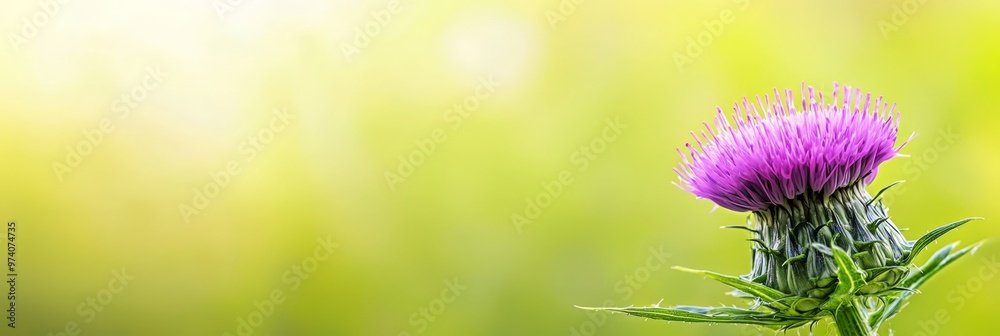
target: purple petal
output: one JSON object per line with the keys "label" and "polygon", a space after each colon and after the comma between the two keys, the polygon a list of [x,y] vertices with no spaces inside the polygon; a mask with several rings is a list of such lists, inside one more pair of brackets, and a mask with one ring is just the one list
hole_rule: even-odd
{"label": "purple petal", "polygon": [[719,108],[714,128],[709,127],[710,137],[697,138],[698,150],[689,144],[690,160],[682,154],[683,162],[677,171],[680,177],[679,185],[699,197],[708,199],[725,208],[736,211],[756,211],[780,204],[810,191],[828,196],[836,190],[859,182],[868,183],[876,176],[878,165],[899,153],[895,147],[898,118],[880,97],[873,102],[870,94],[862,95],[860,90],[844,86],[841,93],[839,84],[834,83],[833,103],[825,104],[822,93],[815,92],[812,87],[803,87],[800,109],[794,105],[792,90],[776,91],[773,98],[767,96],[755,106],[746,100],[736,105],[732,123]]}

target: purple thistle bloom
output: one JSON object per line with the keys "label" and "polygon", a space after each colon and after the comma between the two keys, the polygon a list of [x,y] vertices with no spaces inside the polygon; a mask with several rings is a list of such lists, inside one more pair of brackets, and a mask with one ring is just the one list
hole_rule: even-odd
{"label": "purple thistle bloom", "polygon": [[976,218],[968,218],[934,229],[915,241],[908,241],[891,219],[880,195],[898,182],[887,185],[872,197],[865,188],[872,182],[880,164],[897,155],[905,143],[896,148],[899,115],[878,97],[873,101],[871,95],[834,82],[831,104],[827,105],[822,94],[803,84],[798,110],[791,90],[778,91],[753,105],[745,97],[730,119],[719,109],[714,128],[705,122],[706,132],[694,136],[698,149],[688,142],[689,157],[680,152],[684,163],[675,169],[680,178],[679,187],[733,211],[750,211],[745,225],[728,225],[721,228],[746,230],[751,248],[751,273],[737,277],[706,271],[680,269],[717,280],[736,289],[731,295],[751,300],[753,306],[746,310],[733,307],[712,308],[683,306],[670,308],[654,307],[597,308],[647,318],[687,322],[732,323],[765,326],[780,331],[811,325],[832,317],[840,336],[876,335],[881,325],[896,314],[922,283],[956,258],[974,252],[978,244],[953,252],[954,244],[942,248],[920,269],[910,266],[916,256],[944,234]]}
{"label": "purple thistle bloom", "polygon": [[702,198],[706,198],[725,208],[735,211],[760,211],[772,206],[783,205],[801,195],[812,192],[829,198],[836,190],[861,182],[866,185],[872,181],[880,164],[897,155],[902,145],[894,147],[897,137],[899,115],[893,116],[895,105],[888,109],[881,96],[872,101],[871,93],[862,96],[861,90],[838,85],[835,81],[832,104],[826,104],[822,93],[816,93],[812,87],[802,87],[801,109],[796,109],[792,90],[786,88],[783,98],[776,88],[773,96],[757,97],[757,105],[753,105],[744,97],[742,104],[734,104],[733,125],[719,107],[714,129],[704,122],[708,135],[703,131],[700,138],[692,132],[699,149],[687,143],[690,154],[690,161],[682,152],[683,165],[674,169],[680,177],[680,187]]}

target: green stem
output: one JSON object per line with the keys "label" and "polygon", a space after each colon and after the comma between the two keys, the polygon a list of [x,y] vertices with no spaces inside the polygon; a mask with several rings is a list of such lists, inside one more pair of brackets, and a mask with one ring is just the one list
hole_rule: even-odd
{"label": "green stem", "polygon": [[870,336],[875,335],[874,331],[870,329],[865,313],[854,299],[846,299],[835,311],[833,317],[840,336]]}

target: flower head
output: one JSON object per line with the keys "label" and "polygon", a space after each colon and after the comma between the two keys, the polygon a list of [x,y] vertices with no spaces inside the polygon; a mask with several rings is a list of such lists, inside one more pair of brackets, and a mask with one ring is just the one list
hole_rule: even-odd
{"label": "flower head", "polygon": [[682,152],[683,164],[675,170],[680,177],[680,186],[699,197],[708,199],[725,208],[735,211],[759,211],[775,205],[781,205],[806,193],[813,192],[828,197],[838,189],[860,182],[870,183],[880,164],[895,156],[901,147],[894,147],[897,138],[898,114],[893,117],[894,104],[890,109],[880,96],[873,101],[870,93],[862,95],[861,90],[834,84],[832,104],[826,103],[822,94],[803,84],[800,107],[796,108],[792,90],[786,89],[783,96],[776,88],[773,96],[757,97],[757,106],[745,99],[734,106],[733,124],[719,107],[714,129],[704,122],[708,133],[702,132],[701,139],[692,131],[699,149],[688,143],[690,161]]}

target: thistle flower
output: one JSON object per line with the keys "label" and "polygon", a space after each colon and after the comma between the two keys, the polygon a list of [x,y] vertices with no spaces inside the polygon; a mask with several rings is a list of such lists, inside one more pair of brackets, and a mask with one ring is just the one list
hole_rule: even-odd
{"label": "thistle flower", "polygon": [[[782,96],[776,89],[773,97],[758,98],[758,106],[749,104],[746,98],[734,108],[735,128],[719,108],[714,131],[706,125],[713,137],[696,138],[700,152],[688,143],[691,161],[682,154],[683,164],[677,171],[683,187],[694,194],[733,211],[751,211],[755,229],[752,278],[763,277],[765,284],[786,293],[823,299],[832,291],[837,269],[832,259],[820,246],[836,246],[850,253],[866,252],[859,257],[863,269],[897,266],[909,249],[908,242],[888,217],[886,208],[873,200],[864,187],[873,180],[879,164],[897,155],[902,146],[896,147],[899,115],[879,97],[872,101],[872,95],[834,83],[832,104],[827,104],[822,94],[803,86],[800,110],[795,107],[792,90],[785,90]],[[901,274],[892,274],[888,280],[865,290],[872,291],[894,287]]]}
{"label": "thistle flower", "polygon": [[898,155],[905,142],[897,147],[899,114],[881,98],[835,83],[829,105],[822,94],[804,84],[798,104],[791,90],[775,91],[773,96],[758,97],[756,106],[746,99],[736,104],[730,119],[719,109],[713,127],[706,123],[700,135],[691,132],[697,146],[687,143],[688,156],[679,150],[683,163],[675,169],[680,179],[678,187],[736,212],[750,212],[747,226],[729,226],[750,232],[752,245],[752,273],[739,278],[706,271],[682,270],[704,275],[736,288],[735,296],[750,299],[754,304],[750,309],[678,307],[670,308],[598,308],[651,318],[687,322],[736,323],[759,325],[780,329],[794,328],[832,316],[841,335],[870,335],[887,319],[893,316],[924,281],[955,259],[976,249],[978,244],[952,253],[955,244],[946,246],[918,271],[909,266],[914,257],[935,239],[971,220],[965,219],[934,230],[915,242],[908,241],[894,224],[879,196],[896,182],[871,196],[865,188],[873,181],[880,164]]}
{"label": "thistle flower", "polygon": [[895,105],[888,109],[880,96],[872,102],[870,93],[862,97],[860,90],[851,91],[849,87],[843,87],[841,104],[837,105],[839,85],[834,83],[833,104],[826,105],[822,93],[817,94],[812,87],[802,89],[801,110],[796,110],[792,90],[786,90],[782,96],[775,88],[774,103],[768,95],[755,106],[744,97],[741,110],[739,103],[734,106],[734,126],[719,107],[714,131],[707,123],[703,124],[711,137],[702,132],[702,139],[691,131],[701,151],[695,150],[691,143],[686,144],[692,160],[681,154],[684,163],[680,169],[675,169],[687,190],[700,197],[709,199],[723,207],[735,211],[764,211],[771,207],[784,205],[808,193],[828,198],[840,189],[873,178],[879,164],[895,156],[901,147],[894,148],[898,131],[898,115],[893,116]]}

